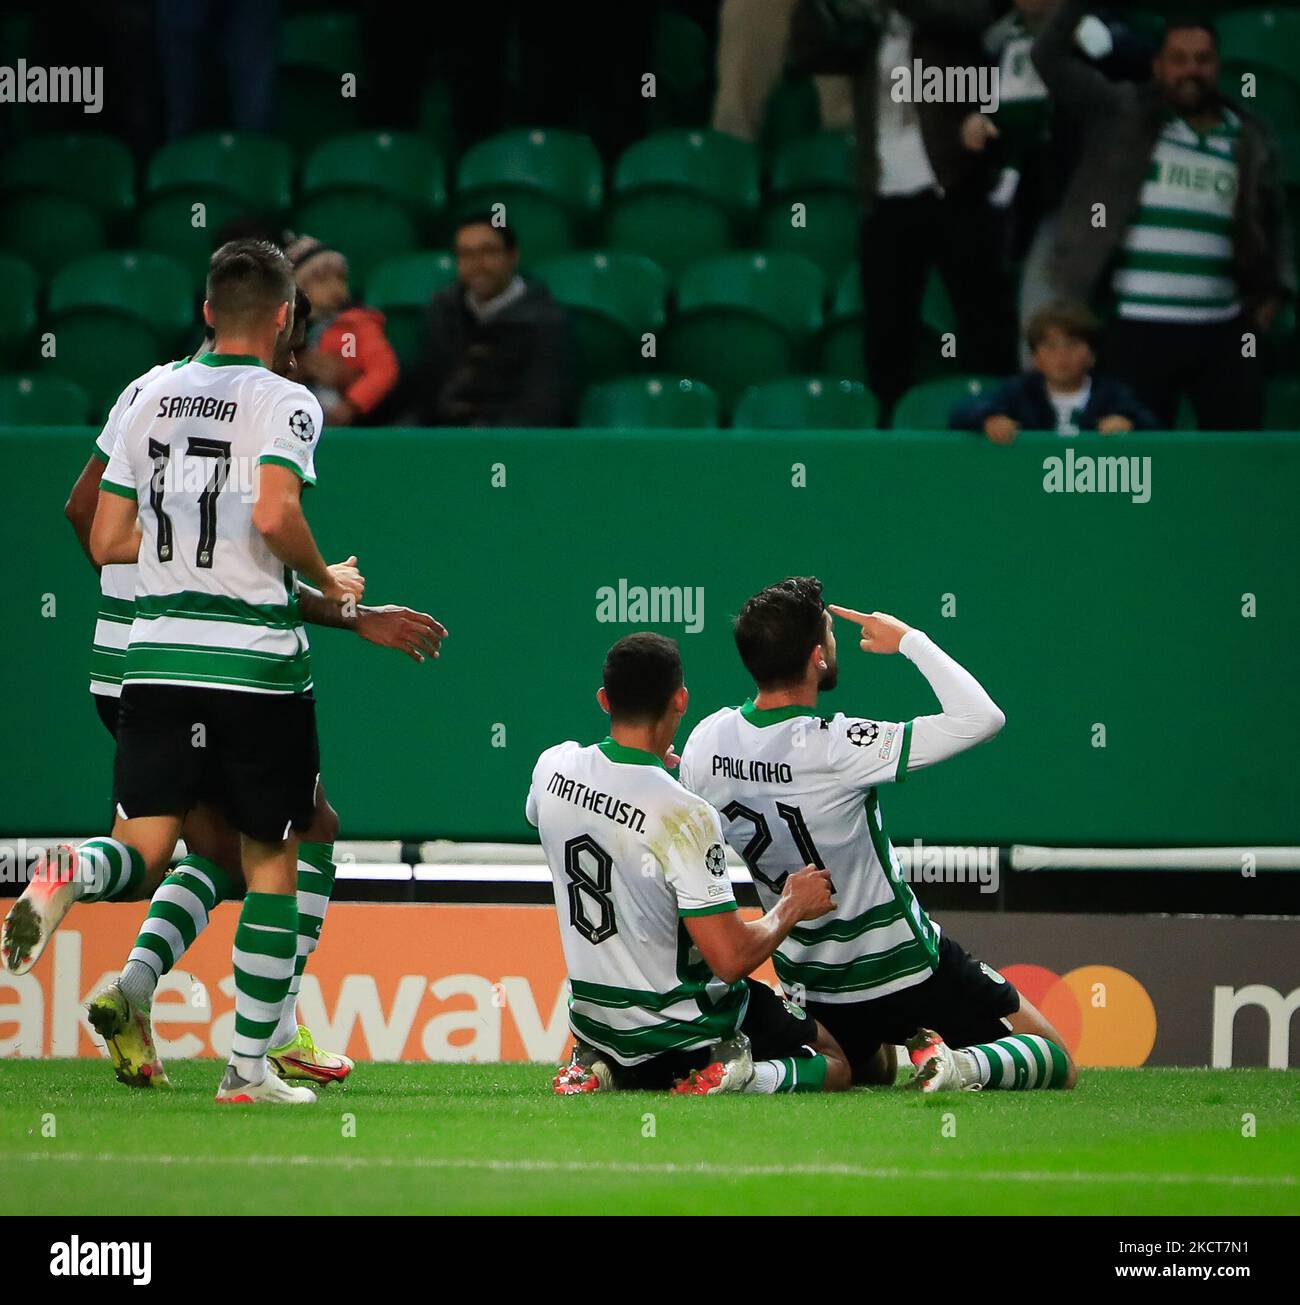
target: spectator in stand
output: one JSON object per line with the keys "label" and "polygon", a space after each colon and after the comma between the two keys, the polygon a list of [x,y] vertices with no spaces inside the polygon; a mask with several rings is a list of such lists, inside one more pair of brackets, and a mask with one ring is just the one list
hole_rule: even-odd
{"label": "spectator in stand", "polygon": [[390,416],[387,403],[399,380],[399,360],[384,334],[384,315],[351,299],[347,258],[317,239],[303,236],[290,244],[286,252],[295,269],[297,284],[309,295],[313,308],[306,347],[298,357],[299,378],[318,396],[328,425],[383,425]]}
{"label": "spectator in stand", "polygon": [[572,425],[574,411],[574,363],[568,315],[541,283],[527,280],[518,273],[519,253],[514,232],[485,213],[468,217],[457,226],[454,242],[458,281],[434,295],[430,308],[428,359],[414,383],[420,424],[436,426],[544,427]]}
{"label": "spectator in stand", "polygon": [[1004,215],[990,204],[992,161],[963,144],[962,127],[975,104],[951,97],[931,102],[893,98],[902,84],[895,76],[917,66],[949,72],[991,66],[980,39],[995,16],[992,0],[889,0],[862,9],[876,20],[859,24],[847,63],[844,24],[827,21],[828,5],[800,0],[791,27],[791,63],[805,73],[852,71],[855,132],[864,215],[861,229],[860,268],[866,317],[865,371],[885,418],[913,381],[915,351],[926,283],[933,267],[937,267],[958,318],[956,357],[965,372],[1008,373],[1015,367],[1015,318],[1005,252]]}
{"label": "spectator in stand", "polygon": [[[973,112],[962,125],[962,143],[976,153],[987,150],[1001,168],[991,199],[995,207],[1008,209],[1010,257],[1023,263],[1017,312],[1023,341],[1030,319],[1054,297],[1047,270],[1055,238],[1055,215],[1077,155],[1072,123],[1053,119],[1048,91],[1031,62],[1032,44],[1054,10],[1054,0],[1015,0],[1013,8],[984,33],[983,46],[998,65],[1000,102],[994,113]],[[1151,44],[1119,17],[1104,11],[1085,14],[1072,34],[1076,54],[1093,62],[1109,77],[1142,77],[1150,67]],[[1022,365],[1029,366],[1027,346],[1022,346]]]}
{"label": "spectator in stand", "polygon": [[[1257,334],[1267,331],[1282,301],[1294,292],[1294,273],[1274,152],[1262,123],[1226,103],[1217,90],[1219,64],[1216,31],[1198,18],[1169,21],[1148,83],[1112,82],[1074,55],[1071,38],[1081,13],[1078,0],[1065,0],[1034,43],[1033,60],[1054,101],[1082,122],[1082,156],[1060,210],[1052,278],[1058,292],[1088,302],[1108,289],[1117,306],[1102,358],[1130,383],[1164,428],[1175,427],[1181,398],[1189,398],[1201,429],[1248,430],[1262,426],[1263,380]],[[1255,349],[1247,349],[1246,336],[1256,336]]]}
{"label": "spectator in stand", "polygon": [[1070,437],[1084,431],[1113,434],[1157,428],[1156,419],[1123,382],[1094,372],[1099,322],[1084,305],[1061,300],[1038,311],[1029,324],[1027,338],[1033,363],[1028,371],[1006,381],[992,396],[962,400],[954,408],[949,422],[952,428],[982,432],[994,444],[1011,445],[1020,430],[1051,431]]}
{"label": "spectator in stand", "polygon": [[[790,36],[791,17],[798,0],[721,0],[717,53],[717,86],[712,117],[713,129],[754,142],[762,133],[768,101],[783,76]],[[852,107],[847,76],[819,75],[814,80],[820,107],[821,127],[826,130],[848,130],[852,125]]]}

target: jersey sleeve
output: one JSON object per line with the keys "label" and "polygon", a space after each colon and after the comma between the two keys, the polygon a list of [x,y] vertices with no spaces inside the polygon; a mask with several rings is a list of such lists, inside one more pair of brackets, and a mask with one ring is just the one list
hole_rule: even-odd
{"label": "jersey sleeve", "polygon": [[882,783],[902,782],[906,775],[911,742],[912,722],[881,721],[838,714],[829,723],[828,759],[835,774],[850,786],[866,790]]}
{"label": "jersey sleeve", "polygon": [[291,391],[280,394],[273,401],[267,436],[258,458],[258,463],[285,466],[291,469],[307,484],[315,485],[314,453],[323,425],[323,414],[318,399],[304,388],[295,385]]}
{"label": "jersey sleeve", "polygon": [[708,803],[695,803],[673,837],[663,861],[666,878],[676,898],[679,917],[703,916],[736,910],[737,906],[728,872],[724,840],[719,815]]}
{"label": "jersey sleeve", "polygon": [[155,374],[151,371],[133,381],[124,388],[112,405],[102,428],[94,440],[94,454],[106,463],[110,461],[116,441],[118,430],[123,418],[145,385]]}
{"label": "jersey sleeve", "polygon": [[109,492],[133,501],[137,500],[137,487],[134,473],[121,432],[118,430],[107,458],[107,465],[100,482],[100,492]]}

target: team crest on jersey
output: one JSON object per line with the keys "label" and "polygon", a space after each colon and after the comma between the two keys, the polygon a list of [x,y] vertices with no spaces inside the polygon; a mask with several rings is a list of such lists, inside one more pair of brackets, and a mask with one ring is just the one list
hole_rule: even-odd
{"label": "team crest on jersey", "polygon": [[856,721],[847,728],[846,735],[849,742],[855,746],[861,747],[871,745],[879,735],[880,727],[875,721]]}
{"label": "team crest on jersey", "polygon": [[716,843],[708,848],[705,857],[705,863],[709,873],[716,878],[721,878],[726,872],[726,861],[725,850],[721,844]]}
{"label": "team crest on jersey", "polygon": [[310,414],[304,410],[298,409],[293,412],[289,419],[289,426],[292,433],[305,443],[309,443],[314,438],[315,430],[314,423]]}
{"label": "team crest on jersey", "polygon": [[793,1016],[799,1019],[807,1019],[808,1017],[806,1010],[786,997],[782,996],[781,999],[782,1003],[788,1012]]}
{"label": "team crest on jersey", "polygon": [[993,981],[999,983],[1005,983],[1008,981],[1000,973],[990,967],[983,961],[978,962],[980,968],[987,977]]}

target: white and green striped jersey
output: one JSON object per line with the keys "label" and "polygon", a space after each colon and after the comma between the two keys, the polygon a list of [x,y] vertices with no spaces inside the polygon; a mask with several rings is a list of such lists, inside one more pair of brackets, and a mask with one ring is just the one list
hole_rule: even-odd
{"label": "white and green striped jersey", "polygon": [[310,660],[291,570],[277,559],[252,523],[259,465],[270,463],[290,467],[306,484],[315,484],[314,450],[322,424],[320,404],[305,387],[274,374],[253,357],[207,353],[181,369],[159,373],[141,392],[122,420],[100,490],[137,500],[142,534],[135,588],[135,609],[122,683],[185,685],[264,693],[305,693],[311,689]]}
{"label": "white and green striped jersey", "polygon": [[746,984],[720,981],[691,943],[684,918],[736,910],[717,811],[681,786],[653,754],[619,745],[612,738],[588,747],[569,740],[545,751],[535,765],[525,815],[538,829],[552,875],[570,988],[569,1019],[574,1034],[627,1066],[659,1054],[697,1048],[734,1035],[748,1003]]}
{"label": "white and green striped jersey", "polygon": [[820,717],[810,705],[759,710],[752,700],[738,708],[724,708],[698,723],[682,751],[681,782],[716,807],[726,823],[727,839],[745,860],[765,909],[776,903],[788,875],[809,863],[830,870],[834,894],[833,913],[795,927],[773,955],[777,975],[788,992],[815,1002],[848,1003],[879,997],[923,982],[937,965],[940,927],[926,914],[906,881],[884,827],[876,788],[982,741],[1001,728],[1004,716],[976,681],[918,630],[906,633],[899,649],[923,671],[940,700],[944,713],[903,722],[845,716]]}
{"label": "white and green striped jersey", "polygon": [[1239,182],[1236,152],[1242,120],[1225,107],[1221,125],[1201,135],[1179,116],[1170,116],[1159,135],[1140,194],[1139,207],[1127,229],[1113,275],[1113,288],[1120,317],[1177,323],[1203,323],[1228,321],[1241,311],[1233,257],[1234,209]]}
{"label": "white and green striped jersey", "polygon": [[[90,684],[91,694],[120,697],[123,670],[133,621],[136,568],[134,564],[116,564],[102,567],[100,574],[100,598],[92,646]],[[118,424],[142,391],[156,376],[184,365],[187,359],[156,365],[125,387],[113,405],[94,445],[95,453],[106,465],[109,461],[116,441]]]}

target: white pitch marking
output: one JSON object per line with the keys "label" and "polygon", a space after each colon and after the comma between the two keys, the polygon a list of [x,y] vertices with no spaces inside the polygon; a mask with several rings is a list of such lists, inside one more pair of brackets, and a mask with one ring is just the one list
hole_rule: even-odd
{"label": "white pitch marking", "polygon": [[329,1166],[354,1169],[479,1170],[491,1172],[596,1173],[728,1178],[733,1177],[834,1177],[870,1180],[916,1179],[926,1181],[1030,1182],[1295,1187],[1300,1179],[1290,1175],[1219,1175],[1211,1174],[1072,1171],[982,1171],[872,1167],[837,1164],[780,1165],[731,1165],[710,1163],[565,1161],[420,1157],[291,1155],[287,1156],[240,1156],[50,1152],[0,1153],[0,1166],[11,1161],[123,1164],[275,1166]]}

